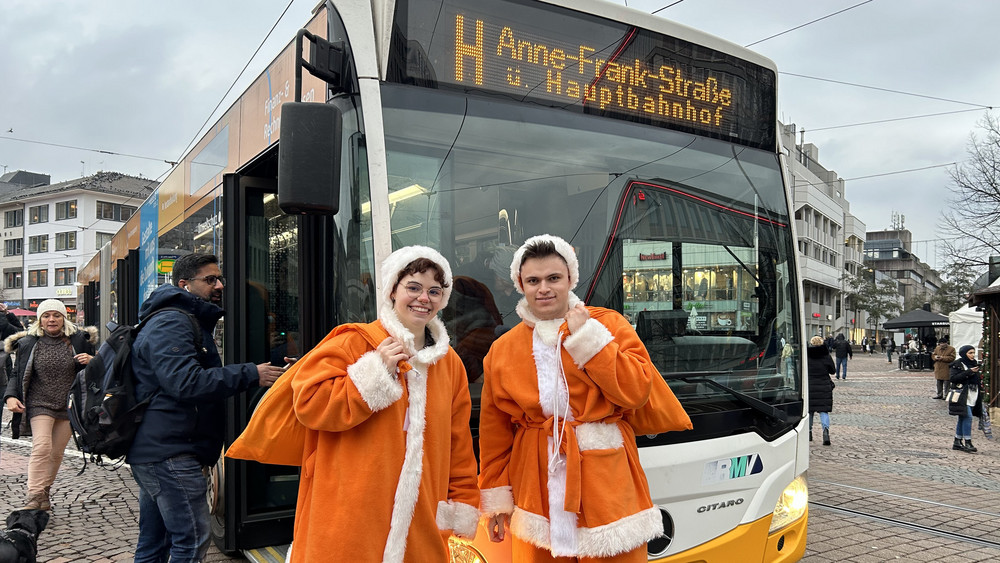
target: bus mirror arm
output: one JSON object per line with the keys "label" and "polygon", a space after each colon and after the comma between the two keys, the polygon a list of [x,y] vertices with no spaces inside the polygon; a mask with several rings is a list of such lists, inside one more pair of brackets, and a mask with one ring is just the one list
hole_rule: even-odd
{"label": "bus mirror arm", "polygon": [[[344,41],[330,42],[301,28],[296,37],[295,90],[294,102],[301,101],[302,68],[308,70],[312,75],[325,81],[328,85],[329,89],[335,92],[346,92],[345,79],[346,74],[345,63],[346,59],[345,54],[346,49]],[[309,61],[302,60],[302,42],[303,38],[310,40]],[[316,101],[324,102],[325,99]]]}

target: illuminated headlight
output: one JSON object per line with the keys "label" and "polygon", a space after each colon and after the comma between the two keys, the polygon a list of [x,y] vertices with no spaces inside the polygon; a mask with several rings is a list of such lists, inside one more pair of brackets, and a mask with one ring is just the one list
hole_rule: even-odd
{"label": "illuminated headlight", "polygon": [[787,486],[776,505],[773,512],[769,533],[772,533],[793,523],[804,515],[808,504],[808,489],[806,480],[804,475],[800,475]]}
{"label": "illuminated headlight", "polygon": [[450,563],[487,563],[485,556],[471,544],[455,537],[449,538]]}

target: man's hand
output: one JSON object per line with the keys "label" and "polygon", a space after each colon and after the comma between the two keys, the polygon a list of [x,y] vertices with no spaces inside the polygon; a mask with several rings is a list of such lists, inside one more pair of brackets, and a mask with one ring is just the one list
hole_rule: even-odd
{"label": "man's hand", "polygon": [[590,314],[586,307],[583,304],[579,304],[568,311],[564,318],[566,319],[569,330],[571,334],[577,332],[586,322],[590,318]]}
{"label": "man's hand", "polygon": [[497,514],[489,519],[487,522],[487,529],[490,541],[497,543],[503,541],[505,534],[505,529],[509,524],[509,515],[505,514]]}
{"label": "man's hand", "polygon": [[256,366],[259,378],[258,382],[261,387],[269,387],[287,370],[284,367],[274,366],[269,363],[264,363]]}

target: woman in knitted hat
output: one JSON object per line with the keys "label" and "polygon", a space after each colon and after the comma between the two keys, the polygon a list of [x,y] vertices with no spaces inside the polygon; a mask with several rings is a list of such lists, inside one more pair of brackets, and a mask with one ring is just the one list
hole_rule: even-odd
{"label": "woman in knitted hat", "polygon": [[627,320],[614,310],[585,306],[572,291],[580,279],[577,256],[569,243],[557,236],[541,235],[528,239],[517,251],[510,266],[510,277],[524,297],[516,307],[522,321],[495,341],[484,361],[485,377],[481,400],[480,434],[482,506],[491,541],[501,541],[510,526],[514,562],[584,561],[645,562],[647,541],[664,534],[661,513],[652,502],[637,450],[635,436],[692,428],[690,419],[654,366],[644,346]]}
{"label": "woman in knitted hat", "polygon": [[22,417],[26,412],[32,435],[32,448],[28,463],[27,498],[24,509],[51,509],[50,491],[63,457],[71,432],[66,405],[66,398],[76,373],[88,364],[94,353],[97,331],[93,326],[81,331],[66,318],[66,306],[56,298],[41,301],[37,309],[37,321],[29,329],[10,336],[4,340],[4,349],[9,354],[16,350],[16,362],[14,372],[8,382],[4,397],[7,408],[14,413],[11,424],[13,436],[18,437]]}
{"label": "woman in knitted hat", "polygon": [[949,401],[949,413],[958,417],[953,449],[973,453],[978,451],[972,443],[972,419],[975,408],[981,408],[979,388],[981,380],[979,364],[975,358],[976,347],[968,345],[962,345],[958,351],[958,359],[950,365],[950,378],[952,393],[958,393],[959,401]]}
{"label": "woman in knitted hat", "polygon": [[[321,561],[449,561],[447,538],[450,533],[472,539],[475,535],[479,517],[479,493],[476,483],[477,468],[469,425],[471,403],[465,371],[459,356],[449,347],[449,336],[437,314],[449,302],[452,280],[450,265],[435,249],[413,245],[393,252],[381,266],[382,301],[377,322],[350,324],[338,327],[283,375],[260,403],[245,431],[227,453],[229,457],[302,466],[290,562]],[[296,424],[302,433],[285,432]]]}

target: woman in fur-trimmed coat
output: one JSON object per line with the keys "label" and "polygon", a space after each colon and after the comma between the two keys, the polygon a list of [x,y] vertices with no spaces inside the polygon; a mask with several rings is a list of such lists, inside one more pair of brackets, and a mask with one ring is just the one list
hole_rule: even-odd
{"label": "woman in fur-trimmed coat", "polygon": [[377,322],[340,326],[284,374],[262,400],[245,431],[226,455],[269,463],[302,465],[290,562],[330,561],[418,563],[449,561],[447,539],[452,534],[473,539],[479,518],[479,495],[470,427],[471,402],[463,363],[449,344],[449,337],[437,313],[447,304],[452,278],[448,262],[431,248],[412,246],[392,252],[382,267],[384,301]]}
{"label": "woman in fur-trimmed coat", "polygon": [[16,350],[16,362],[4,394],[5,405],[13,414],[11,425],[13,438],[19,437],[22,417],[26,416],[31,427],[32,449],[28,463],[27,488],[25,509],[50,510],[50,490],[62,461],[64,451],[72,434],[66,405],[68,393],[77,372],[87,364],[93,356],[97,339],[96,327],[87,327],[81,330],[66,318],[66,307],[61,301],[49,299],[41,302],[37,310],[37,321],[29,329],[10,336],[4,340],[4,350],[8,355]]}
{"label": "woman in fur-trimmed coat", "polygon": [[516,308],[523,321],[494,342],[484,362],[485,374],[480,421],[482,507],[491,541],[502,541],[509,524],[515,562],[580,561],[646,562],[646,542],[664,533],[659,509],[652,502],[635,441],[636,434],[651,434],[692,428],[689,418],[651,361],[647,351],[627,320],[613,310],[584,306],[571,291],[579,278],[578,262],[571,246],[565,240],[547,234],[530,238],[515,254],[510,274],[518,290],[526,296]]}

